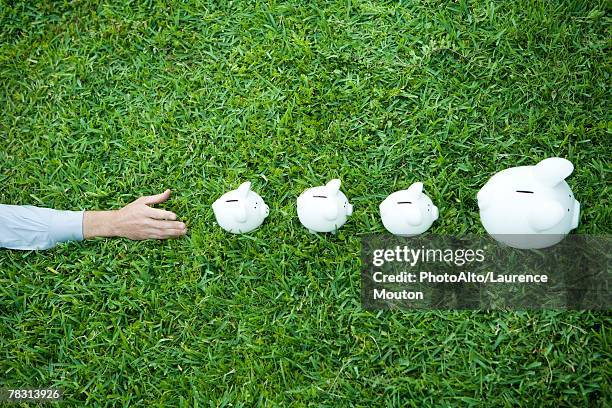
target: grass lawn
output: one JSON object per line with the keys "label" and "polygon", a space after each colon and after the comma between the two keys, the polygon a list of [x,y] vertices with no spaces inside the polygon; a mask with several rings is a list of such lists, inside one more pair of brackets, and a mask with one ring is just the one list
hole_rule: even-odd
{"label": "grass lawn", "polygon": [[[570,159],[577,168],[568,181],[583,209],[578,233],[610,233],[612,222],[610,199],[610,13],[604,1],[436,1],[222,2],[202,1],[132,2],[26,2],[0,1],[0,202],[70,209],[116,209],[138,197],[172,188],[175,194],[165,206],[187,222],[191,231],[186,239],[166,241],[97,240],[67,244],[42,252],[0,251],[0,387],[62,387],[67,405],[86,403],[98,406],[334,406],[603,406],[611,403],[610,312],[482,312],[470,311],[366,312],[360,305],[360,236],[384,230],[377,206],[387,194],[420,180],[442,215],[430,231],[443,234],[482,233],[475,193],[494,172],[556,155]],[[311,235],[299,224],[294,203],[301,190],[338,176],[356,211],[337,235]],[[272,209],[264,225],[249,235],[234,236],[217,227],[210,205],[219,195],[249,179]]]}

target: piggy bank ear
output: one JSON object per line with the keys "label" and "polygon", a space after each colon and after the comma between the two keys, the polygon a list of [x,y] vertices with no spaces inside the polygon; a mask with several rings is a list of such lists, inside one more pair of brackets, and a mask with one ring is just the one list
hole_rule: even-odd
{"label": "piggy bank ear", "polygon": [[234,217],[237,222],[242,223],[246,222],[247,217],[246,210],[246,205],[243,203],[239,203],[238,208],[236,208],[236,211]]}
{"label": "piggy bank ear", "polygon": [[327,199],[325,204],[322,209],[322,211],[324,218],[331,221],[336,219],[338,215],[338,207],[336,201],[332,199]]}
{"label": "piggy bank ear", "polygon": [[423,183],[421,182],[415,182],[406,190],[408,194],[416,198],[418,198],[422,195],[423,187]]}
{"label": "piggy bank ear", "polygon": [[562,158],[553,157],[553,158],[544,159],[534,166],[534,177],[543,184],[551,187],[556,185],[569,176],[573,172],[574,166],[570,161]]}
{"label": "piggy bank ear", "polygon": [[340,188],[341,184],[341,181],[338,179],[331,179],[326,185],[326,187],[328,191],[330,194],[334,194],[338,192]]}
{"label": "piggy bank ear", "polygon": [[529,215],[529,224],[537,231],[543,231],[552,228],[561,221],[564,215],[563,207],[557,202],[549,200],[544,200],[544,201],[537,203]]}
{"label": "piggy bank ear", "polygon": [[422,222],[423,217],[421,211],[415,206],[409,206],[411,207],[406,213],[408,222],[410,225],[417,226],[421,224]]}
{"label": "piggy bank ear", "polygon": [[243,198],[246,198],[251,187],[251,183],[247,181],[247,182],[242,183],[238,188],[237,191],[238,195]]}

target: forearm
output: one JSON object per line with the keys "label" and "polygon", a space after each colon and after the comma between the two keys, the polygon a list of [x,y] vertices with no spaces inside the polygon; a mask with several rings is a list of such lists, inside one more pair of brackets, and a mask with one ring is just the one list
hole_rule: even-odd
{"label": "forearm", "polygon": [[116,211],[85,211],[83,218],[83,235],[84,239],[88,239],[96,237],[113,237],[118,236],[117,225],[116,226],[117,216]]}

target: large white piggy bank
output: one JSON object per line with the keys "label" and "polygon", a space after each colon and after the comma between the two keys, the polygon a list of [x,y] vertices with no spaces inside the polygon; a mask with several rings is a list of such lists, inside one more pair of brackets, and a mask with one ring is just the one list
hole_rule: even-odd
{"label": "large white piggy bank", "polygon": [[569,231],[577,227],[579,222],[580,204],[576,201],[568,184],[563,180],[573,172],[573,164],[566,159],[553,157],[546,159],[533,166],[523,166],[506,169],[492,176],[478,193],[477,197],[481,220],[485,230],[496,239],[510,246],[523,249],[548,247],[560,242]]}
{"label": "large white piggy bank", "polygon": [[236,189],[226,193],[214,202],[212,206],[217,222],[224,230],[233,233],[246,233],[254,230],[260,226],[269,213],[269,208],[258,194],[250,189],[252,184],[246,181]]}
{"label": "large white piggy bank", "polygon": [[299,220],[311,233],[320,232],[334,232],[346,222],[348,216],[352,214],[353,209],[352,205],[348,202],[347,198],[340,190],[341,181],[338,179],[333,179],[325,185],[307,189],[297,198],[297,209]]}
{"label": "large white piggy bank", "polygon": [[420,182],[415,182],[407,189],[398,191],[391,194],[379,205],[380,211],[381,219],[386,229],[393,234],[401,236],[414,236],[422,233],[428,230],[434,221],[438,219],[439,214],[438,209],[432,202],[430,198],[422,192],[424,185]]}

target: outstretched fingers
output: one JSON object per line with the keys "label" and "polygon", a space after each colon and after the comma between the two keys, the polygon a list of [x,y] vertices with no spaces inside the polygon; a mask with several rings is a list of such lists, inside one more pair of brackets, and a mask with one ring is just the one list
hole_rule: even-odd
{"label": "outstretched fingers", "polygon": [[162,239],[177,238],[182,236],[187,233],[187,229],[161,229],[153,228],[149,230],[148,236],[144,239]]}
{"label": "outstretched fingers", "polygon": [[147,216],[154,219],[159,220],[170,220],[174,221],[177,220],[177,215],[174,213],[170,211],[154,208],[149,207],[146,211]]}
{"label": "outstretched fingers", "polygon": [[171,191],[169,188],[162,193],[155,195],[148,196],[144,196],[139,199],[140,202],[147,205],[153,205],[161,203],[166,201],[170,197]]}
{"label": "outstretched fingers", "polygon": [[186,234],[187,233],[187,229],[185,228],[183,229],[167,229],[162,232],[162,239],[177,238]]}
{"label": "outstretched fingers", "polygon": [[187,232],[187,228],[185,223],[178,221],[152,220],[151,225],[153,232],[153,238],[162,239],[177,237],[185,235]]}

